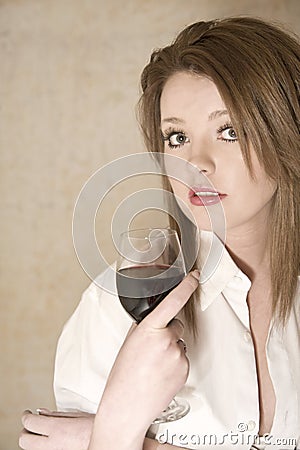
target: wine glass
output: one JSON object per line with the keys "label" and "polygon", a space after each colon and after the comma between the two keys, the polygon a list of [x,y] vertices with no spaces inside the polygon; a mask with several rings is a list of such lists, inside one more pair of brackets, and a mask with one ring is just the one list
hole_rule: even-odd
{"label": "wine glass", "polygon": [[[141,322],[166,296],[169,292],[179,284],[186,274],[184,259],[177,232],[169,228],[144,228],[146,229],[130,230],[122,233],[120,237],[119,254],[117,261],[116,281],[118,294],[121,303],[124,308],[137,323]],[[188,413],[190,408],[188,402],[181,398],[174,398],[169,405],[153,423],[164,423],[180,419]]]}

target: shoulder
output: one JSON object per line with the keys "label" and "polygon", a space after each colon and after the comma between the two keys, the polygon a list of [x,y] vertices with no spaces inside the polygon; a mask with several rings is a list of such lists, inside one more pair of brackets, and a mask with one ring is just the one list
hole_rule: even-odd
{"label": "shoulder", "polygon": [[120,304],[118,296],[112,290],[104,289],[111,285],[106,282],[114,282],[114,271],[104,271],[85,290],[79,303],[73,314],[65,324],[58,340],[55,363],[54,387],[56,400],[60,408],[75,408],[95,412],[107,378],[117,354],[131,325],[132,321]]}
{"label": "shoulder", "polygon": [[123,308],[119,300],[116,289],[115,272],[115,266],[110,266],[93,280],[83,293],[80,302],[72,315],[66,324],[64,328],[76,327],[77,328],[90,328],[90,330],[101,327],[106,329],[108,326],[112,326],[121,330],[127,330],[131,324],[132,320]]}
{"label": "shoulder", "polygon": [[82,295],[82,301],[86,298],[97,300],[111,296],[113,297],[117,297],[116,281],[115,272],[115,264],[109,266],[94,279],[89,285]]}
{"label": "shoulder", "polygon": [[288,322],[288,324],[294,324],[294,326],[297,330],[298,336],[300,336],[300,276],[298,276],[298,282],[295,295],[294,302],[293,302]]}
{"label": "shoulder", "polygon": [[83,293],[78,307],[82,309],[87,309],[95,307],[101,307],[105,308],[108,304],[112,304],[119,303],[116,286],[115,267],[114,264],[108,267],[95,278],[89,285]]}

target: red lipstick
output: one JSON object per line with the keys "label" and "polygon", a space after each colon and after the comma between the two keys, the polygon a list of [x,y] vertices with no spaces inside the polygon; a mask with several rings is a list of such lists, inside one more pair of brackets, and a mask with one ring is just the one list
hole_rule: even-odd
{"label": "red lipstick", "polygon": [[188,196],[191,203],[196,206],[208,206],[213,205],[218,203],[226,197],[227,197],[227,194],[220,193],[212,188],[206,187],[194,186],[189,192]]}

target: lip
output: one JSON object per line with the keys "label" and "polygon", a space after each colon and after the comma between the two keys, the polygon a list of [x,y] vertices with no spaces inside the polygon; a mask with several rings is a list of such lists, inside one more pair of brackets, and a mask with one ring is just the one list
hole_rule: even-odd
{"label": "lip", "polygon": [[[211,188],[207,187],[196,186],[189,190],[188,196],[191,203],[196,206],[208,206],[216,204],[223,200],[227,195],[228,194],[221,193]],[[198,192],[199,193],[200,192],[204,194],[203,196],[195,194]]]}

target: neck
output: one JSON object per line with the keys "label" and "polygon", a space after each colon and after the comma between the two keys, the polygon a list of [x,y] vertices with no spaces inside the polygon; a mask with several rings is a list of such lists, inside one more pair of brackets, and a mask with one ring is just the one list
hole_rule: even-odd
{"label": "neck", "polygon": [[237,265],[248,277],[254,284],[262,280],[270,282],[269,246],[267,227],[263,226],[255,229],[250,228],[246,230],[229,230],[226,239],[226,246],[231,256]]}

